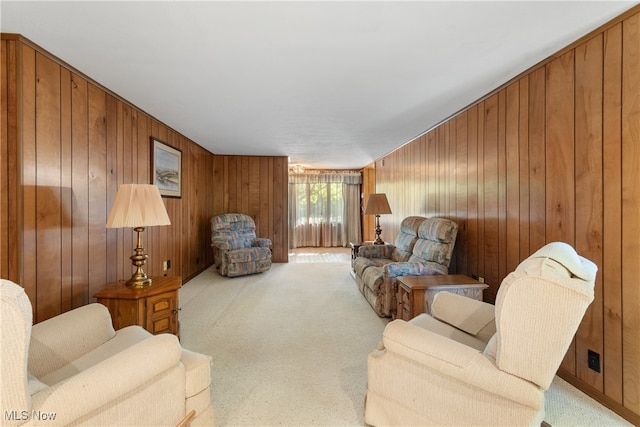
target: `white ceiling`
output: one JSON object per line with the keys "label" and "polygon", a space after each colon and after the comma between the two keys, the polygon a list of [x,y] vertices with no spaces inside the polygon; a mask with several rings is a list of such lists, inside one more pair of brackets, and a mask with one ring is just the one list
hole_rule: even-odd
{"label": "white ceiling", "polygon": [[316,168],[360,168],[397,148],[525,70],[638,3],[634,1],[442,1],[352,1],[245,2],[241,1],[44,2],[0,1],[1,31],[22,35],[215,154],[289,155],[291,163]]}

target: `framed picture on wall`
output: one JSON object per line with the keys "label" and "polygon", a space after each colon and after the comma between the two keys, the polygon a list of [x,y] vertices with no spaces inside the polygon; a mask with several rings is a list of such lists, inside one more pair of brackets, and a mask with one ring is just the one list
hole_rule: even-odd
{"label": "framed picture on wall", "polygon": [[181,151],[151,136],[152,166],[152,183],[158,187],[161,195],[168,197],[181,197]]}

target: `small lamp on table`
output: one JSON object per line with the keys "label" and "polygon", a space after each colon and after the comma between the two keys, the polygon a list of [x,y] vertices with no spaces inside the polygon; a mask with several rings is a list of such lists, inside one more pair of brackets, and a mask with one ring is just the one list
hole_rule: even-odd
{"label": "small lamp on table", "polygon": [[142,246],[141,234],[146,227],[152,226],[171,225],[164,203],[157,186],[150,184],[121,184],[118,190],[106,224],[106,228],[119,228],[132,227],[137,233],[137,244],[133,254],[130,258],[136,270],[130,279],[125,282],[128,287],[142,288],[150,285],[152,281],[145,273],[142,268],[148,258]]}
{"label": "small lamp on table", "polygon": [[380,245],[385,243],[380,237],[381,229],[379,221],[380,215],[385,214],[392,214],[389,204],[387,200],[386,194],[382,193],[375,193],[369,195],[365,208],[364,213],[366,215],[375,215],[375,231],[376,237],[374,244]]}

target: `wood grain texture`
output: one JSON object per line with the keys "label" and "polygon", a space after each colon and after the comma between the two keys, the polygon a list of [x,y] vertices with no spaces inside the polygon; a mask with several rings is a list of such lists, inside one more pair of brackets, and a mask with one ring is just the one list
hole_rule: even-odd
{"label": "wood grain texture", "polygon": [[607,357],[603,360],[604,370],[604,390],[609,397],[620,405],[623,401],[622,340],[622,250],[621,242],[622,228],[622,168],[621,137],[622,67],[622,23],[604,32],[603,100],[603,186],[606,190],[603,195],[603,204],[605,208],[603,214],[603,263],[601,271],[601,277],[603,285],[603,350]]}
{"label": "wood grain texture", "polygon": [[54,62],[42,55],[36,53],[36,100],[35,104],[36,136],[35,158],[36,178],[35,186],[36,208],[36,251],[37,257],[33,257],[38,278],[45,278],[50,284],[45,288],[38,287],[36,295],[37,312],[35,322],[40,321],[61,313],[61,288],[62,284],[61,265],[61,238],[62,224],[60,200],[61,190],[61,147],[60,132],[61,124],[60,101],[60,67]]}
{"label": "wood grain texture", "polygon": [[[603,36],[598,36],[575,48],[575,206],[575,247],[578,252],[602,267],[603,229],[603,153],[602,136],[603,44]],[[576,357],[578,361],[587,359],[588,349],[603,355],[603,295],[601,273],[597,276],[594,300],[584,317],[576,338]],[[577,375],[599,391],[603,391],[603,374],[588,368],[585,363],[577,363]],[[592,197],[581,197],[587,193]]]}
{"label": "wood grain texture", "polygon": [[8,158],[9,156],[9,138],[8,133],[9,119],[8,108],[9,104],[8,99],[11,75],[8,69],[10,44],[15,43],[3,40],[0,43],[0,78],[2,82],[0,85],[0,273],[1,277],[8,277],[9,267],[9,244],[10,240],[8,236],[9,230],[9,214],[11,210],[9,206],[9,194],[8,179],[10,171]]}
{"label": "wood grain texture", "polygon": [[622,237],[622,295],[623,311],[622,315],[623,383],[623,405],[640,415],[640,342],[638,328],[640,324],[640,241],[640,175],[640,83],[640,14],[636,14],[623,22],[622,79]]}

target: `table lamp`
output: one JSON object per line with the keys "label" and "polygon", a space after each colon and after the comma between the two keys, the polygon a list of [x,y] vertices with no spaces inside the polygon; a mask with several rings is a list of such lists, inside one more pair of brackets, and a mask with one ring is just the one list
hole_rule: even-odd
{"label": "table lamp", "polygon": [[148,258],[142,246],[141,235],[145,227],[171,224],[163,201],[157,186],[149,184],[121,184],[118,190],[106,224],[106,228],[119,228],[132,227],[137,233],[137,244],[133,254],[130,258],[136,270],[130,279],[125,282],[127,286],[139,288],[149,286],[152,281],[145,273],[142,268]]}
{"label": "table lamp", "polygon": [[382,193],[369,194],[369,196],[365,208],[364,215],[375,215],[375,230],[376,238],[373,244],[384,244],[384,241],[380,237],[381,232],[381,228],[379,222],[379,218],[381,214],[392,214],[389,204],[387,200],[386,194]]}

